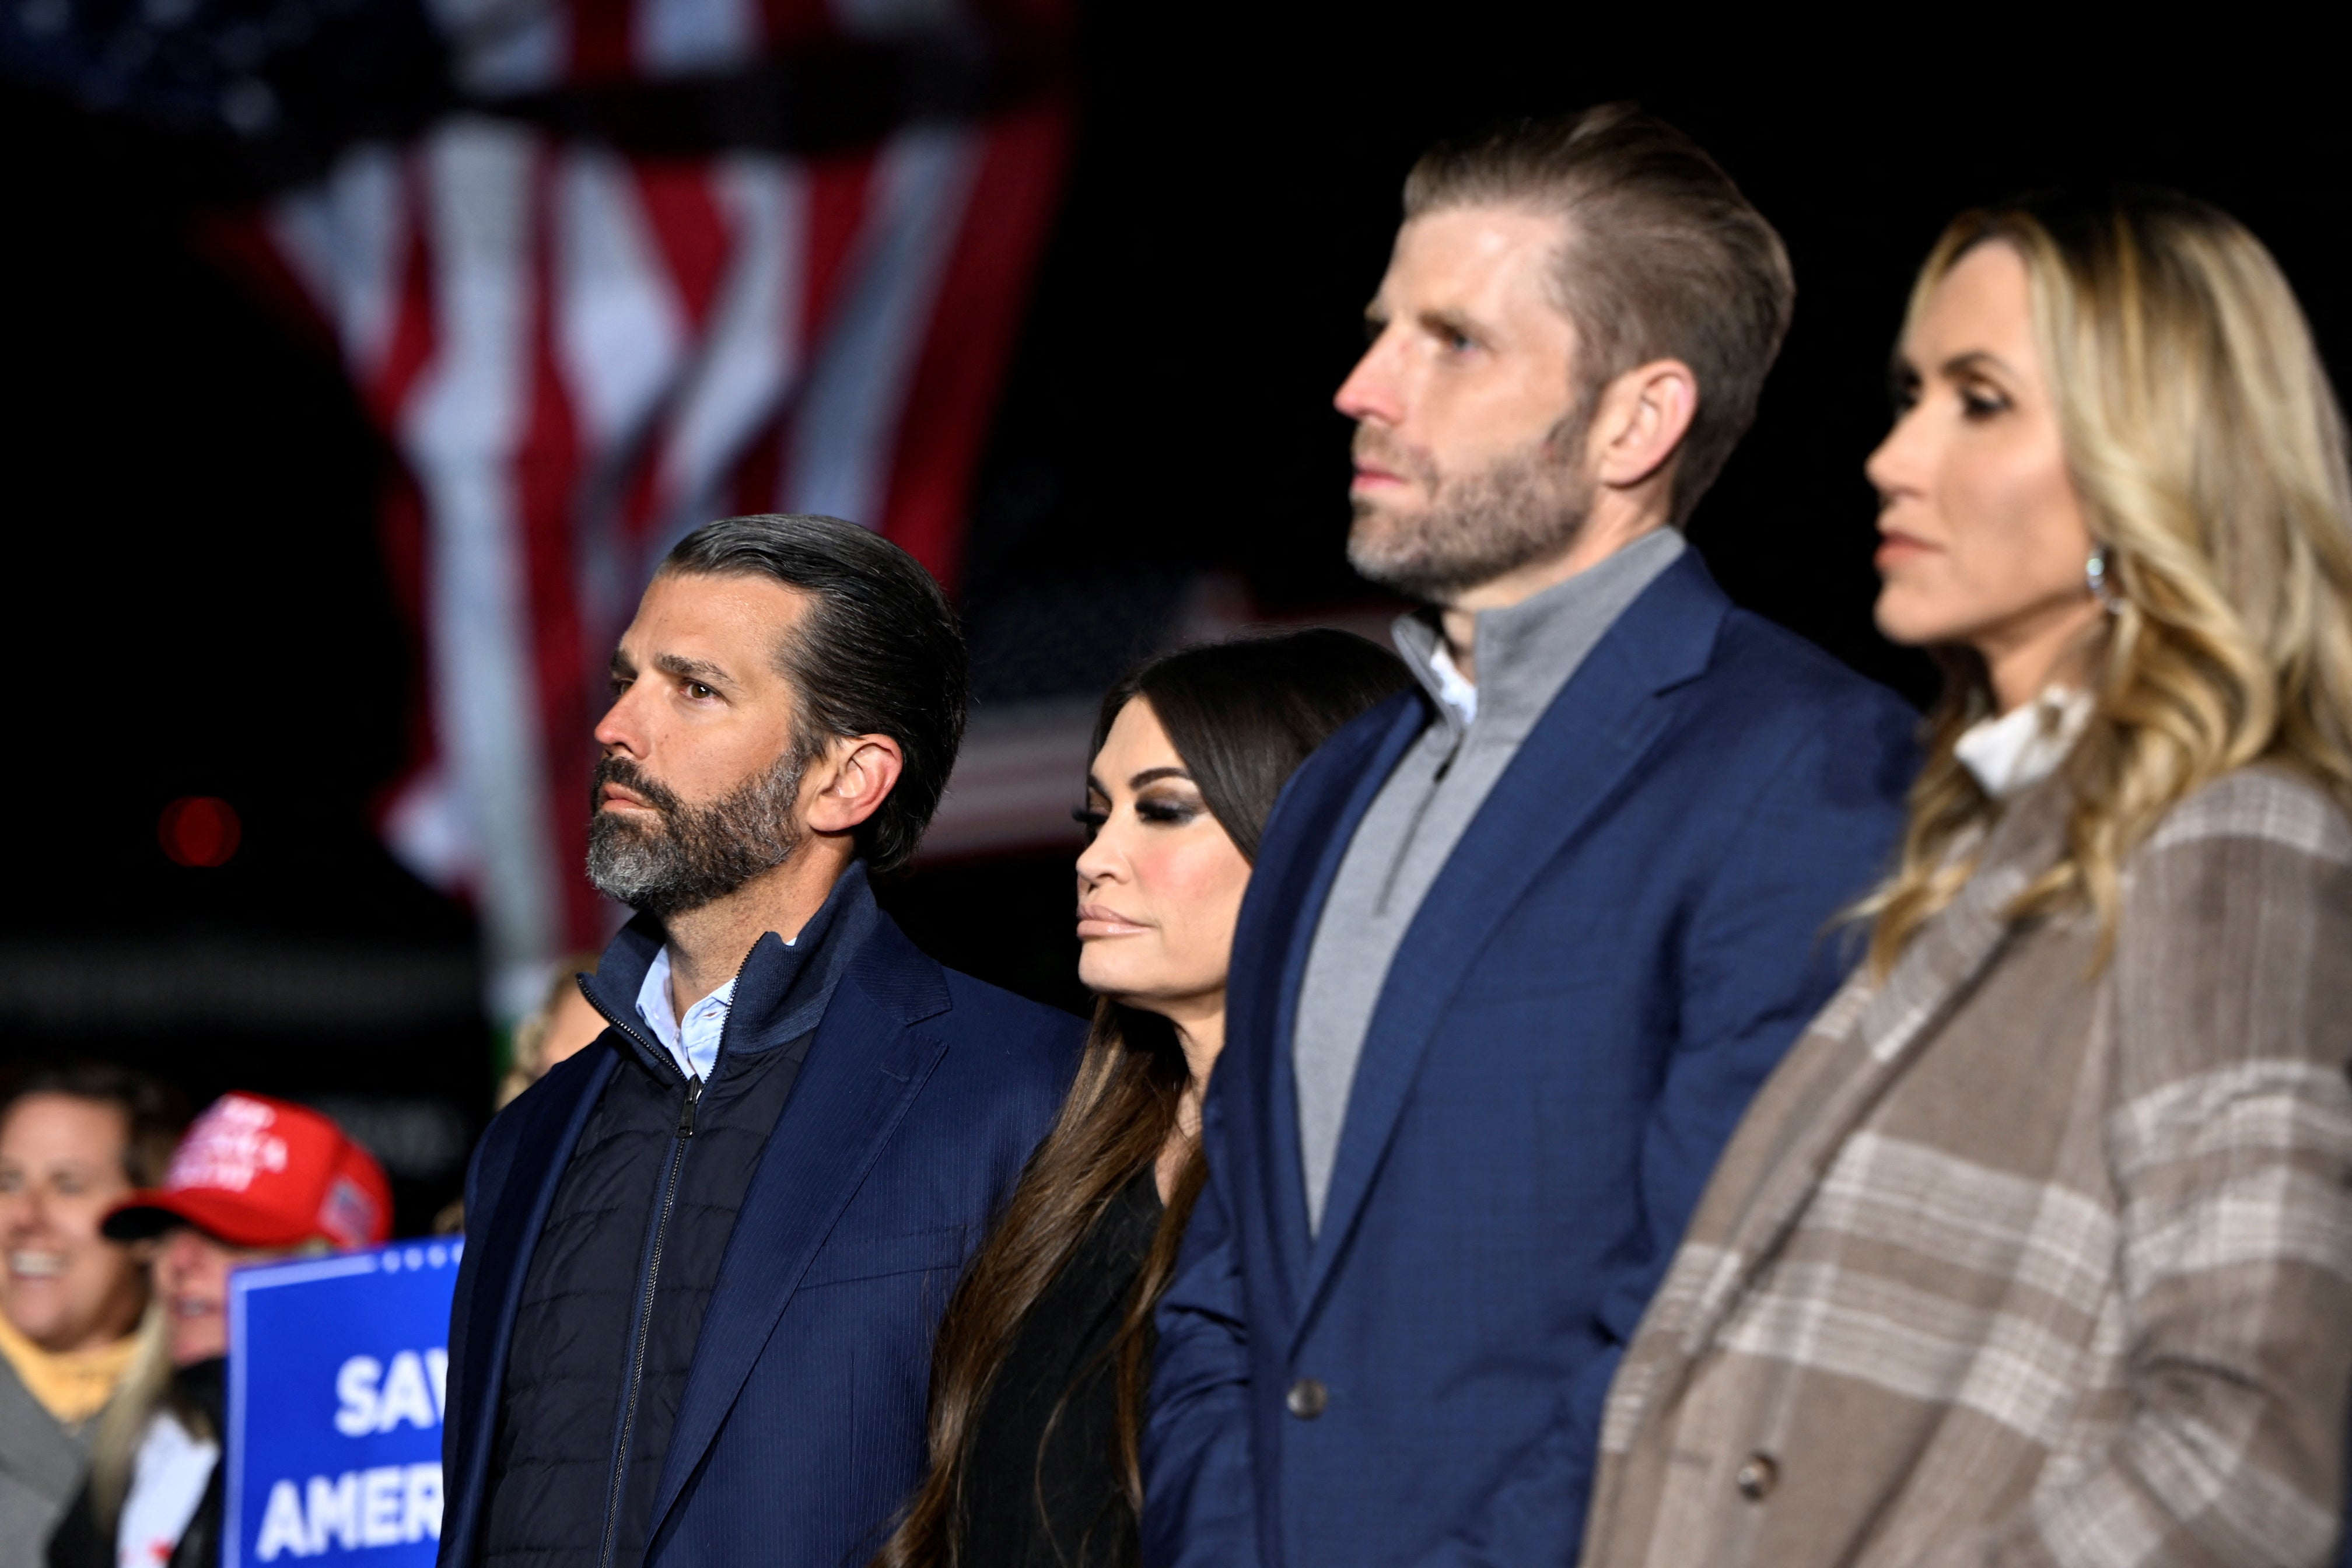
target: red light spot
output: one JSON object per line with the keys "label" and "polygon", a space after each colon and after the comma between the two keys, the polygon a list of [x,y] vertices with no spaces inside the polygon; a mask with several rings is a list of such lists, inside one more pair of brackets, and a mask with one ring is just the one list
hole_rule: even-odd
{"label": "red light spot", "polygon": [[215,868],[226,864],[234,855],[241,840],[242,826],[236,813],[226,802],[216,797],[182,797],[165,805],[159,822],[159,838],[165,855],[178,865],[194,868]]}

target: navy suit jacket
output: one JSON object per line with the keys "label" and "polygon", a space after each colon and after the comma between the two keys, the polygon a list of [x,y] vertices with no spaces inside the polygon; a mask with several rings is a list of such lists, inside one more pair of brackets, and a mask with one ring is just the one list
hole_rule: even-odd
{"label": "navy suit jacket", "polygon": [[[921,1475],[931,1342],[948,1293],[1060,1106],[1084,1037],[1080,1021],[945,969],[917,950],[885,915],[847,964],[744,1197],[709,1299],[651,1516],[646,1563],[668,1565],[748,1563],[838,1568],[862,1562]],[[476,1154],[467,1190],[467,1237],[453,1311],[446,1391],[444,1568],[472,1563],[513,1321],[535,1242],[575,1142],[624,1049],[609,1031],[598,1045],[562,1063],[490,1124]],[[782,997],[758,993],[756,951],[739,981],[729,1028],[757,1028]]]}
{"label": "navy suit jacket", "polygon": [[1692,552],[1658,577],[1595,647],[1528,737],[1430,889],[1388,973],[1354,1077],[1319,1233],[1307,1225],[1290,1045],[1303,966],[1339,860],[1373,797],[1429,717],[1420,692],[1395,698],[1339,732],[1293,777],[1269,822],[1240,918],[1228,990],[1226,1043],[1203,1109],[1209,1179],[1165,1300],[1147,1448],[1146,1560],[1156,1568],[1464,1563],[1570,1564],[1577,1558],[1607,1384],[1726,1140],[1758,1087],[1840,980],[1853,954],[1834,919],[1888,864],[1915,764],[1913,711],[1799,638],[1730,605]]}

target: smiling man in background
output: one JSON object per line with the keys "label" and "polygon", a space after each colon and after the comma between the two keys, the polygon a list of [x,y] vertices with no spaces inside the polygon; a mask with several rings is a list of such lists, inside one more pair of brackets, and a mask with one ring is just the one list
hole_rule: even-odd
{"label": "smiling man in background", "polygon": [[919,1475],[932,1333],[955,1277],[1059,1106],[1081,1043],[1079,1021],[945,970],[914,948],[876,904],[867,878],[907,862],[940,796],[958,748],[965,710],[965,652],[944,595],[908,555],[853,524],[830,518],[768,515],[714,522],[684,539],[662,563],[614,658],[614,703],[599,726],[589,869],[598,888],[639,912],[580,984],[610,1026],[596,1045],[558,1064],[490,1126],[468,1177],[467,1236],[451,1329],[443,1563],[499,1565],[751,1563],[835,1568],[870,1551]]}
{"label": "smiling man in background", "polygon": [[1149,1457],[1146,1554],[1153,1568],[1573,1563],[1611,1376],[1723,1143],[1756,1089],[1842,975],[1843,952],[1823,932],[1875,876],[1901,823],[1914,716],[1898,700],[1726,599],[1679,531],[1749,423],[1790,316],[1794,289],[1780,237],[1700,148],[1660,121],[1613,107],[1429,153],[1407,180],[1404,221],[1370,315],[1371,344],[1337,397],[1356,427],[1352,563],[1430,607],[1395,629],[1421,686],[1343,731],[1297,774],[1268,827],[1234,943],[1225,1049],[1204,1110],[1209,1178],[1164,1306]]}

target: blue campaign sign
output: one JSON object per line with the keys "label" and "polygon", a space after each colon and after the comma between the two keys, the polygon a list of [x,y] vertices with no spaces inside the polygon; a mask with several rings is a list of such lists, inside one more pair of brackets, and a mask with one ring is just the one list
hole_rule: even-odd
{"label": "blue campaign sign", "polygon": [[231,1275],[224,1568],[351,1558],[374,1568],[429,1568],[437,1552],[443,1494],[440,1450],[449,1315],[462,1243],[454,1240],[403,1243],[372,1251],[240,1269]]}

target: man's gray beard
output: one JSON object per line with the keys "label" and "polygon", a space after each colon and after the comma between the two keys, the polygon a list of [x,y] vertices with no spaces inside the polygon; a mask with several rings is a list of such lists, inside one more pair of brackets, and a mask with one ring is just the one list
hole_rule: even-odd
{"label": "man's gray beard", "polygon": [[796,814],[804,760],[795,752],[708,806],[689,806],[622,759],[607,758],[597,771],[595,788],[598,797],[605,782],[618,782],[642,796],[659,816],[658,827],[596,808],[591,819],[587,868],[593,884],[606,896],[656,919],[667,919],[723,898],[789,858],[802,841]]}
{"label": "man's gray beard", "polygon": [[[1440,479],[1431,487],[1432,501],[1423,512],[1402,514],[1359,498],[1348,546],[1349,562],[1363,577],[1427,603],[1447,605],[1470,590],[1534,563],[1564,554],[1573,544],[1589,517],[1596,484],[1559,454],[1581,451],[1584,422],[1573,414],[1540,440],[1480,471]],[[1394,448],[1359,441],[1389,463],[1398,462]],[[1415,464],[1413,478],[1428,472]]]}

